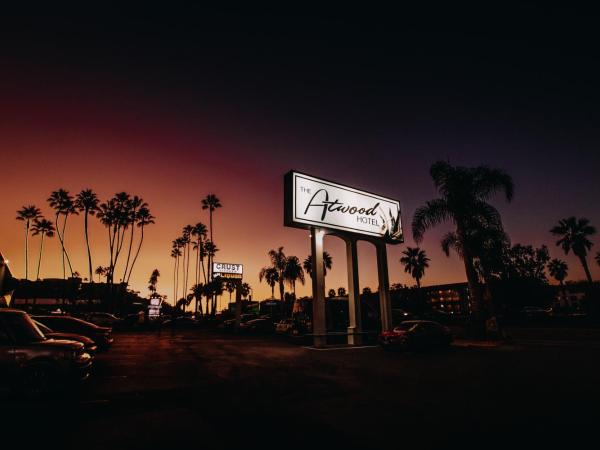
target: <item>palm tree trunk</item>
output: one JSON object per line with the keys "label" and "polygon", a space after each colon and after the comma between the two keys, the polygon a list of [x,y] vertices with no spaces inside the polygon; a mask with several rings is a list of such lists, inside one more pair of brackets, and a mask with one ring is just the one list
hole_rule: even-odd
{"label": "palm tree trunk", "polygon": [[73,276],[73,270],[69,256],[65,246],[65,240],[66,226],[68,217],[67,213],[64,220],[62,233],[63,239],[63,251],[67,261],[71,275],[72,278]]}
{"label": "palm tree trunk", "polygon": [[140,228],[141,234],[141,235],[139,243],[136,252],[135,256],[132,262],[129,270],[129,274],[127,278],[127,284],[129,284],[130,277],[131,277],[134,266],[135,265],[139,255],[144,238],[144,229],[143,222]]}
{"label": "palm tree trunk", "polygon": [[135,224],[133,222],[131,228],[130,240],[128,248],[128,252],[126,262],[124,274],[123,279],[124,281],[128,280],[127,274],[132,250],[132,244],[133,246]]}
{"label": "palm tree trunk", "polygon": [[63,281],[66,277],[65,268],[64,247],[64,244],[60,229],[59,220],[60,213],[58,211],[55,216],[55,227],[57,236],[61,245],[62,266],[63,270]]}
{"label": "palm tree trunk", "polygon": [[91,283],[93,280],[92,260],[91,256],[91,252],[89,243],[88,226],[88,217],[89,215],[87,209],[85,212],[84,223],[85,237],[88,255],[89,275],[89,279]]}
{"label": "palm tree trunk", "polygon": [[27,219],[25,225],[25,279],[28,280],[28,246],[29,226],[29,219]]}
{"label": "palm tree trunk", "polygon": [[420,282],[420,278],[418,277],[414,279],[416,280],[417,289],[420,289],[421,287]]}
{"label": "palm tree trunk", "polygon": [[584,269],[586,276],[587,280],[591,285],[593,282],[591,272],[590,272],[586,257],[585,255],[577,255],[579,258]]}
{"label": "palm tree trunk", "polygon": [[43,242],[45,233],[43,231],[41,234],[40,247],[38,261],[37,269],[36,280],[39,280],[39,276],[41,263],[41,260],[43,252]]}

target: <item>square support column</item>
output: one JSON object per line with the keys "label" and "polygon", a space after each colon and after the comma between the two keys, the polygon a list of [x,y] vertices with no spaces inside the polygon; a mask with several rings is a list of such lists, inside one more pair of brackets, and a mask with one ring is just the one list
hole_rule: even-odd
{"label": "square support column", "polygon": [[313,316],[312,323],[315,347],[324,347],[326,344],[326,329],[325,316],[326,312],[325,305],[325,284],[324,279],[323,250],[324,231],[317,228],[311,228],[311,248],[312,270],[312,280],[313,300],[312,304],[313,312]]}
{"label": "square support column", "polygon": [[359,288],[358,257],[357,259],[357,243],[355,239],[345,238],[346,248],[347,264],[348,286],[348,296],[349,326],[347,330],[348,334],[347,341],[349,345],[358,345],[362,344],[362,337],[360,333],[362,332],[361,315],[361,308]]}
{"label": "square support column", "polygon": [[392,317],[388,270],[386,243],[376,244],[378,273],[379,289],[380,311],[382,327],[382,331],[388,331],[392,329]]}

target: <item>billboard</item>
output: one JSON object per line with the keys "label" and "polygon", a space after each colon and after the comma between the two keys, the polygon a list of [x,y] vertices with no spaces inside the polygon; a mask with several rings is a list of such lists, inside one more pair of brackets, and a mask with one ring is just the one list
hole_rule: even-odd
{"label": "billboard", "polygon": [[334,230],[381,239],[388,243],[397,244],[403,241],[399,201],[379,195],[294,171],[286,173],[284,180],[285,209],[284,216],[284,225],[293,227],[306,228],[315,227]]}
{"label": "billboard", "polygon": [[233,279],[242,279],[243,275],[243,264],[237,264],[217,262],[213,262],[212,270],[214,277],[228,278]]}

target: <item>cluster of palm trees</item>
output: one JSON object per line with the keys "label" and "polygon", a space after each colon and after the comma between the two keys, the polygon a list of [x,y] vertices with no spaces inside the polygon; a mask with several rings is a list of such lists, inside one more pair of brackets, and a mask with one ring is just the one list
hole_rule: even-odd
{"label": "cluster of palm trees", "polygon": [[[63,279],[67,277],[67,266],[71,277],[79,273],[73,270],[72,262],[66,245],[67,223],[70,216],[82,214],[84,218],[83,229],[86,244],[89,276],[89,281],[93,283],[93,274],[105,276],[109,285],[114,282],[118,262],[122,261],[120,267],[122,271],[121,282],[129,283],[143,244],[145,227],[155,222],[146,202],[140,197],[123,192],[117,193],[105,202],[101,202],[95,192],[90,189],[84,189],[74,196],[64,189],[60,188],[52,192],[47,201],[53,212],[53,221],[43,217],[41,210],[34,205],[27,205],[17,211],[17,220],[24,222],[25,238],[25,279],[29,279],[29,235],[40,236],[40,243],[36,275],[36,279],[39,279],[44,247],[44,238],[58,237],[60,245]],[[89,218],[96,216],[107,230],[110,256],[108,266],[99,266],[94,273],[93,268],[89,231]],[[136,237],[136,230],[139,230],[139,237]]]}
{"label": "cluster of palm trees", "polygon": [[[214,257],[219,250],[214,241],[213,213],[223,206],[217,196],[209,193],[201,202],[202,210],[209,211],[209,227],[200,222],[195,225],[187,225],[183,227],[181,235],[172,241],[171,256],[174,262],[173,267],[173,298],[177,307],[184,310],[195,299],[195,312],[200,315],[215,315],[217,310],[217,299],[226,289],[231,294],[235,289],[235,284],[219,278],[215,278],[212,269]],[[251,288],[247,283],[243,283],[241,287],[242,297],[247,297]],[[202,297],[206,297],[206,307],[202,307]]]}
{"label": "cluster of palm trees", "polygon": [[[259,282],[265,281],[271,288],[272,293],[270,298],[274,298],[274,289],[277,284],[279,288],[280,299],[283,303],[285,295],[285,285],[287,284],[292,291],[293,297],[296,300],[296,284],[299,282],[304,285],[305,283],[305,272],[312,278],[312,259],[310,255],[306,257],[301,264],[298,257],[293,255],[287,256],[284,251],[284,247],[279,247],[276,249],[271,249],[267,254],[271,264],[262,268],[259,273]],[[323,257],[324,273],[326,276],[328,268],[330,270],[332,266],[332,257],[328,252],[324,252]]]}
{"label": "cluster of palm trees", "polygon": [[[511,201],[514,193],[514,184],[512,178],[504,171],[484,166],[470,168],[453,166],[445,161],[433,163],[430,173],[440,197],[427,202],[416,210],[412,223],[412,229],[414,240],[419,243],[423,240],[425,232],[436,225],[446,222],[452,223],[455,229],[444,236],[441,243],[446,255],[453,249],[463,259],[470,295],[476,308],[476,313],[483,313],[491,305],[486,305],[480,288],[482,279],[487,294],[490,281],[503,252],[510,241],[503,228],[500,213],[488,202],[496,193],[503,193],[507,201]],[[579,258],[586,274],[587,280],[592,284],[592,279],[587,262],[587,253],[593,244],[588,238],[597,232],[587,219],[571,217],[562,220],[549,231],[560,239],[555,243],[567,254],[571,251]],[[400,261],[405,265],[405,270],[415,278],[418,287],[429,261],[423,249],[408,247]],[[559,259],[554,259],[548,263],[548,272],[562,285],[568,271],[567,263]],[[600,265],[600,251],[595,258]]]}

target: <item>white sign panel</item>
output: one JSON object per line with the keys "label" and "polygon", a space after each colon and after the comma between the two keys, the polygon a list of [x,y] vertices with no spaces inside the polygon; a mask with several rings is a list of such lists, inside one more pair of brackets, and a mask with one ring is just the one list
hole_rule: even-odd
{"label": "white sign panel", "polygon": [[400,215],[400,205],[398,201],[364,191],[296,172],[291,172],[286,175],[286,225],[291,226],[309,227],[313,226],[337,230],[380,238],[390,243],[402,243],[402,231]]}
{"label": "white sign panel", "polygon": [[229,263],[213,262],[213,274],[221,274],[223,275],[227,274],[236,275],[243,275],[243,264],[233,264]]}

